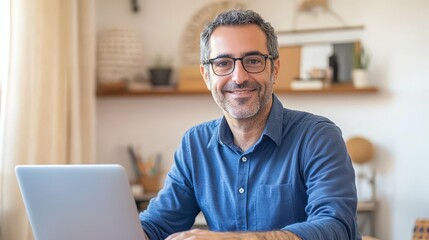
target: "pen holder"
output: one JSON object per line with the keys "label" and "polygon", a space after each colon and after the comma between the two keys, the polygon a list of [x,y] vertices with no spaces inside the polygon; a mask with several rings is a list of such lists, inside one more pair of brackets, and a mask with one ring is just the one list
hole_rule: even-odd
{"label": "pen holder", "polygon": [[153,175],[149,175],[145,174],[140,177],[140,183],[143,187],[144,194],[145,193],[156,193],[160,190],[161,184],[160,180],[161,176],[160,174]]}

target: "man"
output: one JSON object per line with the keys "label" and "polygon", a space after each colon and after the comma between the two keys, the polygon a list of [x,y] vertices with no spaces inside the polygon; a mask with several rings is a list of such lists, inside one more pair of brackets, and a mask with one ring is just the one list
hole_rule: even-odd
{"label": "man", "polygon": [[[278,45],[274,29],[253,11],[235,10],[219,14],[214,21],[207,24],[201,35],[201,73],[215,101],[223,111],[223,118],[192,127],[183,137],[181,145],[175,153],[175,162],[166,179],[164,187],[150,203],[148,209],[140,214],[141,223],[147,235],[153,239],[199,239],[360,239],[356,222],[357,199],[354,181],[354,172],[340,130],[328,119],[307,113],[285,109],[273,93],[273,88],[280,65],[278,58]],[[190,230],[196,216],[202,210],[210,230]]]}

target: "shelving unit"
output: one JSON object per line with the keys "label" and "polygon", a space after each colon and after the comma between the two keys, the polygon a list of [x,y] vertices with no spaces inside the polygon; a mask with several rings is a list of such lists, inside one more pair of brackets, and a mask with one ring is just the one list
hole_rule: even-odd
{"label": "shelving unit", "polygon": [[[129,90],[123,85],[121,90],[107,91],[98,89],[96,95],[98,98],[117,97],[137,97],[160,96],[179,96],[202,95],[210,95],[210,92],[205,87],[189,90],[184,90],[173,87],[162,87],[160,88],[156,87],[152,89],[142,90]],[[277,89],[274,85],[274,92],[278,94],[297,95],[325,95],[348,94],[371,94],[379,92],[378,88],[373,86],[362,88],[356,88],[350,83],[343,83],[339,84],[333,84],[330,88],[316,89],[301,90],[283,89]],[[293,35],[319,33],[350,31],[358,31],[366,29],[364,25],[353,25],[351,26],[329,27],[316,28],[298,29],[279,31],[276,32],[277,35]]]}
{"label": "shelving unit", "polygon": [[[127,90],[109,91],[97,91],[97,97],[101,98],[108,97],[134,97],[157,96],[174,96],[197,95],[210,95],[210,93],[207,89],[195,90],[179,90],[175,88],[167,88],[156,88],[148,90],[132,91]],[[331,87],[318,90],[302,90],[280,89],[274,90],[275,93],[280,94],[308,95],[317,94],[323,94],[327,95],[338,94],[360,94],[377,93],[378,89],[375,87],[358,88],[354,88],[352,84],[338,84],[336,85],[332,85]]]}

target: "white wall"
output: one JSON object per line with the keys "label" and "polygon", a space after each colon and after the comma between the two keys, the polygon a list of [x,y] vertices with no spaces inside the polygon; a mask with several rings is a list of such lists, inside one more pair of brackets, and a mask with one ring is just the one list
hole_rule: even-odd
{"label": "white wall", "polygon": [[[397,240],[411,239],[414,220],[419,217],[429,217],[429,197],[428,184],[429,157],[426,152],[429,135],[429,72],[429,0],[330,0],[332,8],[345,18],[349,24],[363,24],[366,28],[360,34],[362,40],[372,52],[373,58],[370,68],[371,82],[382,90],[378,94],[334,95],[281,95],[281,100],[286,107],[308,111],[329,117],[341,127],[345,138],[354,135],[362,135],[370,139],[376,146],[377,180],[377,196],[380,201],[380,207],[377,216],[377,235],[380,239]],[[221,113],[213,102],[210,96],[168,96],[129,98],[98,98],[97,103],[97,161],[102,162],[120,162],[129,168],[130,164],[124,147],[130,143],[138,145],[146,155],[156,152],[162,152],[164,156],[164,168],[168,170],[175,149],[180,141],[182,134],[192,125],[219,117]],[[147,55],[147,66],[157,54],[170,56],[178,62],[179,58],[180,40],[185,25],[194,12],[212,0],[166,0],[162,1],[150,0],[140,0],[141,12],[137,14],[130,13],[129,1],[113,0],[97,0],[97,15],[98,32],[111,27],[128,27],[141,32]],[[264,1],[250,0],[245,2],[246,6],[259,12],[278,30],[290,29],[292,9],[295,1],[268,0]],[[299,26],[311,26],[312,20],[320,20],[316,25],[334,22],[326,18],[311,16],[300,19]]]}

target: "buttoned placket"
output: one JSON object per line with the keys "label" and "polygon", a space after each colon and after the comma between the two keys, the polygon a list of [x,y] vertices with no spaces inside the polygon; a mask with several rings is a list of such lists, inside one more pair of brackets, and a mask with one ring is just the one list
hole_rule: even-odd
{"label": "buttoned placket", "polygon": [[249,156],[242,155],[239,159],[239,163],[237,183],[237,195],[236,193],[237,199],[237,230],[244,231],[248,230],[247,213],[248,184],[249,174]]}

